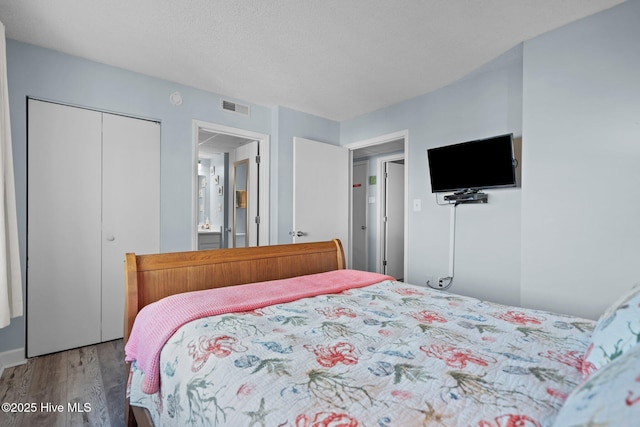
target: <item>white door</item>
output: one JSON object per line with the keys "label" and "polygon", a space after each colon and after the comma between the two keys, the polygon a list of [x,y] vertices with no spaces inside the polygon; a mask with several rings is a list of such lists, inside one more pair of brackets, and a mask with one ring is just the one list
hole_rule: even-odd
{"label": "white door", "polygon": [[352,178],[352,268],[358,270],[367,271],[368,267],[368,263],[367,238],[368,234],[367,217],[367,198],[368,194],[367,190],[368,166],[368,161],[354,163]]}
{"label": "white door", "polygon": [[27,247],[28,254],[27,273],[27,352],[30,357],[99,342],[101,331],[100,311],[101,307],[101,127],[102,114],[98,112],[46,102],[28,100],[28,220]]}
{"label": "white door", "polygon": [[294,159],[293,168],[293,225],[291,233],[294,243],[330,240],[336,238],[341,240],[345,255],[348,247],[349,227],[349,152],[347,148],[301,138],[294,137],[293,146],[293,155]]}
{"label": "white door", "polygon": [[384,192],[385,204],[384,227],[385,231],[384,236],[384,249],[383,272],[398,279],[403,279],[404,273],[404,164],[393,162],[385,162],[385,169]]}
{"label": "white door", "polygon": [[231,224],[230,247],[238,247],[257,246],[262,243],[259,240],[259,168],[258,158],[259,154],[259,141],[254,141],[243,145],[234,150],[233,161],[230,161],[231,175],[230,183],[232,191],[227,198],[231,203]]}
{"label": "white door", "polygon": [[102,219],[102,342],[123,337],[124,301],[124,255],[128,252],[143,254],[160,252],[160,123],[105,113],[103,117],[103,156]]}

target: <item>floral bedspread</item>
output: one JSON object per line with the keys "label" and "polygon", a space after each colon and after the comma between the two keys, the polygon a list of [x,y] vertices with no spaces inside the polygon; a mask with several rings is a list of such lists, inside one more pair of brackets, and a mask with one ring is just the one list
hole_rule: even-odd
{"label": "floral bedspread", "polygon": [[546,312],[505,306],[398,282],[384,281],[367,287],[266,307],[249,312],[208,317],[191,322],[179,329],[161,351],[160,392],[149,396],[139,391],[140,373],[133,365],[130,388],[131,404],[148,407],[156,425],[257,426],[403,426],[426,426],[529,427],[550,425],[569,392],[582,381],[581,364],[595,322],[588,320]]}

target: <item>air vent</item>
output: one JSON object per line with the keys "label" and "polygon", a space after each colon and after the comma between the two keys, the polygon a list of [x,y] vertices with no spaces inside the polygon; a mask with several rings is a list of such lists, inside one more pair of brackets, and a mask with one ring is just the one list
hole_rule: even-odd
{"label": "air vent", "polygon": [[226,100],[222,100],[222,110],[228,111],[245,116],[249,116],[250,112],[250,106],[241,104]]}

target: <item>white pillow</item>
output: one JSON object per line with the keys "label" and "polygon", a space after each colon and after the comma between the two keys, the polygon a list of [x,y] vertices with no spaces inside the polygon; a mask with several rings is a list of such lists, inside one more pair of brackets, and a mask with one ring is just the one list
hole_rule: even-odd
{"label": "white pillow", "polygon": [[591,337],[591,343],[583,360],[582,371],[586,378],[592,373],[619,357],[632,348],[636,347],[640,339],[640,284],[638,284],[608,308],[598,321]]}
{"label": "white pillow", "polygon": [[591,375],[591,377],[571,392],[560,411],[552,427],[602,426],[629,427],[637,427],[640,423],[640,346],[635,346]]}

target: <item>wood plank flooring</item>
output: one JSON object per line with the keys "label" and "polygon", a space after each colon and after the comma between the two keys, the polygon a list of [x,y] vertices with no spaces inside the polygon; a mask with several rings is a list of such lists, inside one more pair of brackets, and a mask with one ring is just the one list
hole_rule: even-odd
{"label": "wood plank flooring", "polygon": [[0,411],[0,426],[58,426],[62,427],[71,426],[124,426],[124,408],[126,372],[122,339],[90,346],[33,358],[23,365],[5,369],[0,380],[0,403],[33,404],[31,408],[34,412],[10,412]]}

